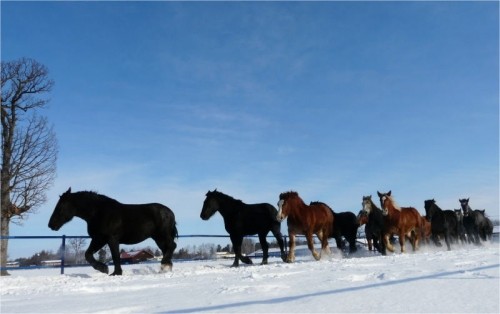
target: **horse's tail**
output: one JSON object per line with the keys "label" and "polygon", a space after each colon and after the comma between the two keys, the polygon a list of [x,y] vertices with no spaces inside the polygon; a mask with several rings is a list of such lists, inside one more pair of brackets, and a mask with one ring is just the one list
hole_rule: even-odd
{"label": "horse's tail", "polygon": [[174,220],[173,225],[171,229],[171,234],[172,238],[178,238],[179,234],[178,236],[178,231],[176,225],[177,224]]}

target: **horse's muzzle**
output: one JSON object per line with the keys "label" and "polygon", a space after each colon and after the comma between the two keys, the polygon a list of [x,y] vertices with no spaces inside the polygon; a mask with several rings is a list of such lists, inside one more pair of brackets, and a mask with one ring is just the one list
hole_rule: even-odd
{"label": "horse's muzzle", "polygon": [[61,227],[57,227],[52,225],[51,227],[50,223],[48,227],[52,230],[54,231],[58,231],[60,228]]}

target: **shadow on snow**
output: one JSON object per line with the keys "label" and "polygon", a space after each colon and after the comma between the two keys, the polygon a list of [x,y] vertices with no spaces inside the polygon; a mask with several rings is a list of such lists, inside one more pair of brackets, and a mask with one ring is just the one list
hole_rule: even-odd
{"label": "shadow on snow", "polygon": [[432,279],[459,274],[469,271],[477,271],[494,268],[498,268],[500,264],[495,264],[474,268],[467,270],[461,270],[445,272],[441,272],[437,274],[402,279],[379,283],[370,284],[362,286],[337,289],[319,292],[309,293],[298,295],[262,300],[244,301],[218,305],[179,309],[162,312],[165,313],[187,313],[209,311],[216,311],[234,308],[260,304],[264,305],[269,304],[274,304],[318,296],[330,295],[379,287],[388,286],[404,283],[428,279]]}

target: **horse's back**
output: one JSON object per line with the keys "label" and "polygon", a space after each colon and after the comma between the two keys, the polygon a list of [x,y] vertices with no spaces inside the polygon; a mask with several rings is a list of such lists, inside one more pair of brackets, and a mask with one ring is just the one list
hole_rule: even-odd
{"label": "horse's back", "polygon": [[224,217],[225,228],[228,233],[233,234],[238,233],[244,235],[253,235],[268,232],[272,230],[279,231],[281,224],[277,219],[277,209],[269,203],[243,204],[240,207],[236,209],[237,214]]}
{"label": "horse's back", "polygon": [[147,204],[122,204],[122,206],[113,209],[112,214],[107,216],[110,222],[107,233],[118,235],[121,239],[121,243],[130,244],[134,244],[145,240],[150,237],[160,237],[173,238],[177,236],[177,231],[176,227],[175,216],[172,210],[166,206],[158,203],[151,203]]}
{"label": "horse's back", "polygon": [[359,226],[357,219],[355,214],[351,212],[341,212],[339,213],[335,213],[334,216],[334,229],[338,229],[338,230],[346,232],[347,231],[357,230]]}
{"label": "horse's back", "polygon": [[325,204],[320,202],[314,202],[306,208],[307,209],[296,212],[296,215],[290,215],[287,221],[288,227],[300,232],[306,233],[311,232],[315,233],[322,230],[330,235],[332,233],[333,229],[334,218],[332,209]]}

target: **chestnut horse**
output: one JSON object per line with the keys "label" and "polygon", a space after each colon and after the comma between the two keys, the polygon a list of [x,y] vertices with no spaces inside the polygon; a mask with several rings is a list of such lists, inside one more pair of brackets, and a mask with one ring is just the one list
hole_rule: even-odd
{"label": "chestnut horse", "polygon": [[413,207],[399,207],[394,201],[390,191],[386,193],[381,193],[377,191],[385,218],[384,225],[383,239],[386,245],[386,248],[392,252],[394,252],[394,246],[390,243],[389,238],[392,234],[398,234],[401,249],[401,253],[404,253],[405,236],[409,237],[414,251],[418,249],[419,239],[421,235],[422,222],[420,213]]}
{"label": "chestnut horse", "polygon": [[290,250],[287,258],[287,262],[292,263],[295,259],[295,235],[302,234],[306,236],[308,247],[314,257],[318,261],[321,257],[321,252],[319,255],[315,250],[313,240],[313,234],[315,234],[321,242],[321,248],[326,254],[330,254],[328,239],[331,234],[334,220],[333,214],[329,207],[322,203],[316,203],[312,205],[306,205],[295,191],[281,193],[279,197],[277,218],[279,222],[288,217],[287,223],[290,242],[289,246]]}

